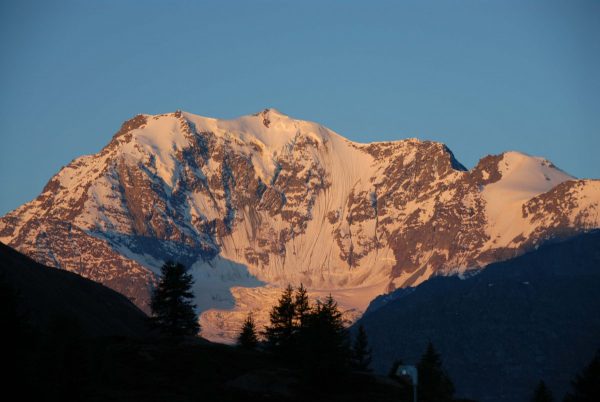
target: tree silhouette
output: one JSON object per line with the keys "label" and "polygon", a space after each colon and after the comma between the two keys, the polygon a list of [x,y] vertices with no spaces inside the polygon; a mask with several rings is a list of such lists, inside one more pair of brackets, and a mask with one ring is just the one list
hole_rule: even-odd
{"label": "tree silhouette", "polygon": [[300,329],[305,327],[307,325],[308,317],[310,314],[311,309],[307,292],[306,288],[301,283],[300,286],[296,291],[294,297],[294,312],[295,326]]}
{"label": "tree silhouette", "polygon": [[572,384],[572,392],[566,395],[564,402],[585,402],[600,401],[600,350],[598,350],[589,365],[585,367],[581,373],[577,375]]}
{"label": "tree silhouette", "polygon": [[450,401],[453,399],[454,389],[453,383],[445,372],[442,366],[442,361],[440,356],[435,349],[432,343],[430,342],[425,353],[422,356],[417,366],[419,379],[418,384],[418,389],[419,401],[424,402],[439,402]]}
{"label": "tree silhouette", "polygon": [[352,347],[352,365],[354,369],[361,371],[371,371],[369,367],[372,359],[371,356],[372,351],[368,344],[368,340],[366,332],[364,327],[361,323],[358,328],[358,331]]}
{"label": "tree silhouette", "polygon": [[342,314],[336,302],[331,295],[311,307],[306,290],[302,284],[295,292],[292,286],[288,285],[280,297],[277,305],[273,306],[270,316],[270,323],[266,328],[264,334],[267,340],[267,345],[280,356],[300,367],[313,385],[318,387],[333,385],[332,378],[346,372],[349,367],[351,353],[348,334]]}
{"label": "tree silhouette", "polygon": [[546,385],[544,381],[540,381],[536,387],[534,391],[534,393],[531,399],[531,402],[552,402],[555,400],[554,399],[551,392]]}
{"label": "tree silhouette", "polygon": [[153,292],[150,305],[152,312],[152,323],[164,333],[173,336],[197,335],[200,328],[192,301],[194,296],[191,290],[193,283],[193,279],[191,275],[187,273],[185,268],[181,263],[167,262],[161,267],[161,276],[158,285]]}
{"label": "tree silhouette", "polygon": [[339,309],[335,300],[330,294],[323,302],[317,301],[316,305],[309,314],[306,327],[301,331],[299,341],[301,345],[299,358],[303,363],[304,367],[309,370],[309,375],[321,385],[331,384],[332,377],[345,373],[349,365],[350,351],[348,339],[348,333],[345,327],[342,313]]}
{"label": "tree silhouette", "polygon": [[273,307],[270,313],[270,325],[265,328],[265,335],[268,344],[272,349],[280,351],[288,350],[291,346],[295,328],[294,324],[295,308],[293,297],[293,287],[289,284],[282,294],[277,305]]}
{"label": "tree silhouette", "polygon": [[246,349],[253,349],[257,347],[258,341],[255,324],[252,314],[253,313],[249,313],[242,327],[242,329],[238,338],[238,345]]}

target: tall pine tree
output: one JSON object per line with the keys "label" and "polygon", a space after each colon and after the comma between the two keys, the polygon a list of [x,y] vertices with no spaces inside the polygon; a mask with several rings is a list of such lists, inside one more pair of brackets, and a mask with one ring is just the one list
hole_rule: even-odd
{"label": "tall pine tree", "polygon": [[301,352],[300,357],[313,379],[319,382],[341,374],[347,371],[349,365],[350,353],[347,330],[344,324],[343,315],[334,299],[330,295],[322,302],[318,301],[308,317],[307,326],[300,332]]}
{"label": "tall pine tree", "polygon": [[300,329],[306,327],[307,323],[311,310],[307,291],[303,284],[300,284],[295,293],[294,300],[294,312],[295,326]]}
{"label": "tall pine tree", "polygon": [[452,382],[442,367],[442,362],[441,358],[430,341],[426,351],[421,358],[417,366],[418,372],[418,389],[419,401],[424,402],[439,402],[452,401],[454,392],[454,387]]}
{"label": "tall pine tree", "polygon": [[173,336],[197,335],[200,328],[192,301],[194,296],[191,290],[193,283],[193,279],[191,275],[187,273],[185,268],[182,264],[171,262],[167,262],[162,266],[160,279],[158,285],[153,292],[150,305],[152,312],[152,323],[165,334]]}
{"label": "tall pine tree", "polygon": [[289,284],[282,294],[277,305],[273,307],[270,313],[270,325],[265,328],[265,335],[268,346],[274,350],[281,352],[289,350],[292,344],[295,326],[294,327],[295,306],[293,298],[294,288]]}

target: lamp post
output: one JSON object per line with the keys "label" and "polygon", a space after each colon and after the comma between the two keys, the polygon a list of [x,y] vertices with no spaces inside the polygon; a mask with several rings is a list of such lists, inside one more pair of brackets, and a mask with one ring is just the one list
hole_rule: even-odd
{"label": "lamp post", "polygon": [[396,372],[396,375],[401,376],[406,376],[410,377],[413,387],[413,402],[417,402],[417,395],[418,375],[418,371],[415,366],[407,365],[399,366]]}

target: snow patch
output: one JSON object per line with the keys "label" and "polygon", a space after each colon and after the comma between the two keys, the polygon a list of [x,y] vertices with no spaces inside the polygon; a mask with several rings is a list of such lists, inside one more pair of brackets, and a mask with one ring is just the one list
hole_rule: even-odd
{"label": "snow patch", "polygon": [[520,234],[527,233],[533,229],[522,215],[522,207],[525,202],[538,195],[546,192],[563,182],[575,178],[555,167],[544,158],[530,156],[523,153],[511,151],[504,154],[502,159],[498,163],[498,169],[502,176],[500,180],[494,183],[484,186],[482,194],[486,204],[486,212],[488,221],[487,232],[494,247],[506,246],[516,237]]}

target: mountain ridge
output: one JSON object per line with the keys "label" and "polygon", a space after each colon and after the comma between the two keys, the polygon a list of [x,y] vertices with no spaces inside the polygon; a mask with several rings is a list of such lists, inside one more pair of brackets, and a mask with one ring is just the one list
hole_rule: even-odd
{"label": "mountain ridge", "polygon": [[282,285],[303,282],[316,297],[332,292],[355,319],[373,297],[399,287],[413,286],[434,275],[460,273],[531,250],[549,238],[564,238],[599,226],[600,180],[576,180],[545,160],[515,152],[483,157],[475,167],[467,171],[443,143],[412,139],[364,144],[355,143],[316,123],[294,119],[270,108],[257,113],[230,120],[207,118],[180,111],[159,115],[139,115],[125,122],[101,152],[77,158],[54,175],[37,198],[0,218],[0,240],[41,262],[74,271],[124,293],[147,311],[148,295],[162,261],[175,258],[189,266],[197,281],[196,295],[206,338],[231,340],[247,311],[255,311],[259,324],[267,318],[266,308],[275,300]]}

